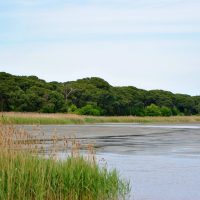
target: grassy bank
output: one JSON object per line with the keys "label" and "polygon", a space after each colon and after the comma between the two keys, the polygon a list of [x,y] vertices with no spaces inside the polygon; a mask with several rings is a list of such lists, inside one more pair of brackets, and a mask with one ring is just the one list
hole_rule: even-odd
{"label": "grassy bank", "polygon": [[[77,153],[79,145],[80,144],[72,142],[71,153],[63,160],[56,159],[55,154],[56,149],[54,149],[54,153],[47,158],[42,156],[42,151],[37,148],[37,144],[25,143],[29,137],[27,133],[21,130],[15,129],[11,126],[7,126],[1,125],[0,130],[0,199],[9,200],[23,200],[27,199],[36,200],[109,200],[125,199],[125,194],[129,191],[129,186],[126,181],[121,180],[116,170],[108,171],[106,167],[100,167],[96,161],[94,155],[90,153],[88,157],[84,157]],[[24,149],[30,149],[28,151]]]}
{"label": "grassy bank", "polygon": [[160,117],[146,117],[124,116],[102,117],[88,116],[84,116],[69,114],[51,114],[29,113],[16,113],[10,112],[12,113],[0,113],[1,115],[0,119],[0,123],[7,124],[61,124],[82,124],[103,123],[200,123],[200,116],[182,116]]}
{"label": "grassy bank", "polygon": [[73,200],[93,200],[97,199],[101,200],[108,199],[118,199],[119,195],[122,196],[126,191],[127,186],[123,181],[119,180],[117,172],[115,170],[110,172],[105,169],[107,168],[101,169],[96,164],[88,162],[83,158],[79,157],[76,158],[70,157],[63,161],[56,161],[53,159],[46,159],[24,153],[20,153],[0,152],[0,199],[9,200],[21,200],[25,199],[50,200],[66,199]]}

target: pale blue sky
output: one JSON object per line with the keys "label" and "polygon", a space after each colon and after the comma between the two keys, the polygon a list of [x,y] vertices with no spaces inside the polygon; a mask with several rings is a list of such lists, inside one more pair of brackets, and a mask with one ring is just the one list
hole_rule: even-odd
{"label": "pale blue sky", "polygon": [[200,11],[200,0],[154,0],[0,0],[0,70],[19,75],[36,75],[48,81],[67,81],[85,77],[98,76],[103,78],[113,85],[131,85],[145,89],[163,89],[172,91],[178,93],[185,93],[193,95],[200,95]]}

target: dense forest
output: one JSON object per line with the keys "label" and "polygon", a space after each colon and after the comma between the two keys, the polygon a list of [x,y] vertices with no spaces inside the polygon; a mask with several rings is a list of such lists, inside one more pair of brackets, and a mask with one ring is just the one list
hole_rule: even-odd
{"label": "dense forest", "polygon": [[174,94],[168,91],[158,90],[154,90],[146,91],[132,86],[116,87],[111,86],[109,83],[102,79],[97,77],[86,78],[75,81],[66,82],[62,83],[54,81],[55,82],[47,82],[35,76],[16,76],[4,72],[0,72],[0,105],[1,111],[39,112],[50,113],[62,112],[65,113],[74,113],[86,115],[104,115],[108,116],[115,115],[122,116],[126,115],[141,116],[160,116],[183,115],[195,115],[200,114],[200,96],[191,96],[183,94]]}

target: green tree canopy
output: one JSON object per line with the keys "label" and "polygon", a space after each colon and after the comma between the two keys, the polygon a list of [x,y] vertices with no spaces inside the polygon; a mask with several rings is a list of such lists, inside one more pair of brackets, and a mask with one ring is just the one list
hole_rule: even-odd
{"label": "green tree canopy", "polygon": [[54,81],[52,82],[47,82],[35,76],[16,76],[4,72],[0,72],[0,107],[2,111],[50,112],[78,112],[82,114],[99,115],[120,115],[124,116],[128,115],[145,116],[143,115],[156,116],[161,115],[165,116],[178,115],[193,115],[200,114],[200,96],[192,96],[181,94],[174,94],[168,91],[160,90],[149,90],[151,91],[142,90],[132,86],[115,87],[110,85],[109,83],[102,79],[97,77],[85,78],[74,81],[66,82],[62,83]]}

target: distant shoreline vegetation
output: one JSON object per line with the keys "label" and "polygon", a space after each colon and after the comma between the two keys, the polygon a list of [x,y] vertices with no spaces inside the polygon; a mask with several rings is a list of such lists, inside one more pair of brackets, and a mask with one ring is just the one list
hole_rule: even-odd
{"label": "distant shoreline vegetation", "polygon": [[55,124],[53,125],[66,124],[85,124],[106,123],[151,123],[166,124],[191,123],[189,124],[196,123],[200,123],[200,116],[172,116],[168,117],[152,116],[139,117],[135,116],[111,116],[113,117],[105,116],[87,116],[71,114],[50,113],[46,114],[42,113],[30,113],[10,112],[3,112],[5,113],[0,113],[0,124],[15,124],[46,125]]}
{"label": "distant shoreline vegetation", "polygon": [[114,87],[104,80],[96,77],[80,79],[80,80],[61,83],[55,81],[53,82],[47,82],[35,76],[16,76],[4,72],[0,72],[0,111],[27,112],[52,113],[69,113],[82,115],[99,116],[180,116],[200,115],[200,96],[193,96],[182,94],[174,94],[168,91],[160,90],[151,90],[149,91],[136,88],[132,86]]}

